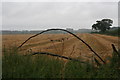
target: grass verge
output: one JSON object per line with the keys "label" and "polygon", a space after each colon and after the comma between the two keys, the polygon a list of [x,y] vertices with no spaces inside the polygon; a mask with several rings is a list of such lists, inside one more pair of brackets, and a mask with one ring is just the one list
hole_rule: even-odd
{"label": "grass verge", "polygon": [[102,65],[98,67],[94,67],[92,63],[91,65],[89,62],[86,62],[86,64],[73,61],[70,61],[66,63],[64,71],[63,70],[61,74],[61,70],[63,69],[64,62],[58,59],[53,58],[49,57],[46,55],[27,56],[20,55],[20,54],[14,47],[9,50],[5,48],[4,48],[3,52],[2,65],[2,78],[120,78],[120,57],[119,57],[113,53],[113,57],[111,58],[110,59],[110,63]]}

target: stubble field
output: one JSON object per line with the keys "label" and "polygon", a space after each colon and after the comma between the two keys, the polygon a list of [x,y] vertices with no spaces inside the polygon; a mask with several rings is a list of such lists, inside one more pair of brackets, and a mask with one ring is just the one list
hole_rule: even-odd
{"label": "stubble field", "polygon": [[[68,57],[77,58],[81,58],[83,60],[87,61],[91,60],[91,57],[94,56],[93,54],[87,46],[73,36],[69,34],[44,34],[40,35],[31,39],[26,43],[22,46],[20,51],[23,52],[25,53],[23,54],[30,54],[30,50],[32,52],[48,52],[61,55]],[[113,52],[111,44],[114,44],[117,49],[118,49],[118,37],[108,36],[107,35],[93,34],[83,33],[85,34],[77,34],[78,38],[79,37],[91,46],[94,51],[105,60],[107,56],[111,57]],[[10,47],[14,46],[18,46],[20,45],[27,39],[34,34],[17,34],[15,35],[3,35],[2,38],[2,47],[10,48]]]}

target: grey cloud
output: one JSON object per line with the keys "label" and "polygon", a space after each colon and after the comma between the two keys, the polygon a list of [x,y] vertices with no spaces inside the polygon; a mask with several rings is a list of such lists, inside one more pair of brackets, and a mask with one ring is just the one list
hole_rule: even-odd
{"label": "grey cloud", "polygon": [[0,3],[0,31],[2,28],[2,3]]}
{"label": "grey cloud", "polygon": [[114,25],[117,25],[118,16],[117,7],[118,9],[117,3],[113,3],[106,2],[102,3],[98,2],[83,2],[85,3],[79,2],[4,2],[2,7],[3,17],[3,29],[38,29],[42,29],[53,28],[53,27],[57,28],[62,28],[71,27],[75,29],[84,28],[91,28],[91,25],[98,19],[106,18],[110,18],[114,20]]}

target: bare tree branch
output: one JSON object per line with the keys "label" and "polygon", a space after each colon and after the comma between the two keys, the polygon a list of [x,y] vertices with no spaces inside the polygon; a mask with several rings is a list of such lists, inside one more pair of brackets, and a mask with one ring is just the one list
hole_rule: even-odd
{"label": "bare tree branch", "polygon": [[117,52],[117,54],[120,58],[120,54],[116,49],[114,45],[115,44],[112,44],[113,52],[114,50],[116,54]]}
{"label": "bare tree branch", "polygon": [[32,38],[37,36],[41,34],[49,31],[58,30],[64,31],[72,35],[78,39],[79,40],[83,42],[95,55],[105,64],[106,64],[104,60],[91,48],[87,43],[76,35],[71,32],[64,29],[48,29],[46,30],[41,32],[30,37],[21,44],[18,48],[18,49],[23,46],[26,42]]}
{"label": "bare tree branch", "polygon": [[85,63],[77,59],[75,59],[68,57],[62,56],[60,55],[47,52],[35,52],[31,54],[33,55],[40,54],[44,54],[52,56],[54,56],[66,59],[76,61],[78,61],[83,63]]}

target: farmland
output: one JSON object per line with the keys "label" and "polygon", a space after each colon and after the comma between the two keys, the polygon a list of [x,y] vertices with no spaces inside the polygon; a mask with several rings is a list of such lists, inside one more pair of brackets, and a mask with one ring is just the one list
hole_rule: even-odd
{"label": "farmland", "polygon": [[[30,40],[24,45],[23,45],[22,49],[25,51],[29,51],[27,50],[32,49],[33,52],[39,52],[37,51],[45,52],[49,52],[62,55],[67,56],[76,57],[80,57],[81,55],[81,57],[89,59],[93,54],[86,45],[81,42],[73,36],[69,34],[43,34],[41,35],[40,35]],[[87,34],[76,34],[93,48],[93,50],[95,50],[101,57],[110,56],[111,56],[112,52],[112,49],[111,44],[114,44],[117,48],[118,46],[118,37],[109,36],[97,34],[89,34],[85,33]],[[3,40],[2,45],[6,47],[7,47],[16,46],[14,45],[18,46],[28,38],[33,35],[25,34],[23,35],[3,35]]]}
{"label": "farmland", "polygon": [[[92,63],[92,57],[96,57],[99,60],[89,49],[87,46],[73,36],[69,34],[44,34],[40,35],[31,39],[20,48],[19,52],[16,52],[21,55],[28,55],[32,53],[33,52],[48,52],[64,56],[74,58],[82,60],[80,61],[88,62]],[[118,49],[118,37],[104,35],[96,34],[92,34],[85,33],[81,34],[75,34],[91,46],[94,51],[100,56],[101,56],[104,61],[109,62],[108,57],[112,58],[113,50],[111,44],[114,44],[117,49]],[[3,56],[4,54],[5,53],[9,53],[9,51],[5,50],[5,49],[11,49],[16,46],[17,48],[21,44],[27,39],[31,36],[33,35],[31,34],[13,34],[11,35],[4,35],[2,36],[2,40]],[[40,58],[39,65],[40,66],[42,66],[44,59],[46,64],[48,64],[47,61],[51,63],[50,68],[52,68],[53,72],[54,73],[55,73],[52,67],[56,67],[55,70],[58,75],[56,76],[55,75],[57,74],[50,74],[54,77],[56,77],[60,78],[63,77],[63,74],[62,77],[59,73],[63,70],[63,67],[64,59],[63,62],[59,61],[57,57],[57,60],[53,60],[54,59],[52,56],[52,61],[51,62],[51,57],[46,59],[45,58],[48,56],[43,57],[43,59],[41,55],[37,57],[37,55],[36,54],[36,59]],[[82,72],[79,70],[77,71],[73,70],[73,72],[69,72],[69,70],[66,70],[67,68],[72,70],[75,66],[78,70],[79,69],[80,65],[77,63],[72,62],[68,62],[66,67],[64,71],[64,78],[65,77],[70,77],[72,74],[72,77],[76,77],[74,76],[81,77],[79,75],[85,71]],[[27,64],[31,67],[29,68],[32,69],[32,67],[36,68],[38,66],[35,66],[37,64],[38,64],[35,59],[36,64],[34,63],[34,66],[32,65],[28,64],[29,63],[25,57],[25,56],[23,58],[16,56],[20,59],[22,59],[27,62],[25,63],[25,62],[22,61],[24,66],[24,64],[28,63]],[[40,77],[39,75],[43,73],[38,73],[38,74],[30,76],[28,77]],[[11,77],[5,74],[6,70],[7,69],[3,68],[4,73],[4,77],[7,76],[7,77]],[[50,76],[48,76],[49,74],[50,73],[47,74],[47,73],[42,76],[42,78],[46,76],[48,77],[52,77]],[[3,62],[4,64],[3,66],[7,65],[7,63]],[[107,77],[104,75],[102,76],[97,76],[100,77]],[[15,53],[14,52],[10,52],[10,55],[11,54]],[[23,74],[23,78],[27,76]],[[87,76],[81,76],[86,78]],[[16,74],[18,77],[19,78],[20,76]],[[94,76],[94,74],[92,76],[92,77],[96,77]],[[13,75],[11,76],[13,77],[16,77]],[[90,74],[88,77],[91,77],[91,76]],[[14,65],[10,67],[12,67],[15,65],[11,64],[12,65]],[[31,61],[30,59],[31,57],[28,59]],[[86,67],[82,67],[80,68],[84,68]],[[15,55],[13,58],[14,59]],[[3,60],[4,62],[4,57]],[[65,62],[66,64],[66,59]],[[73,64],[72,66],[70,65]],[[47,71],[46,69],[45,72]],[[78,72],[79,71],[80,71],[80,73]],[[72,73],[74,72],[75,74]],[[86,74],[81,74],[84,75]],[[5,51],[4,53],[4,49]],[[52,64],[53,62],[53,66]],[[57,66],[58,64],[58,68]],[[60,68],[60,72],[59,70]],[[12,72],[11,70],[10,72]],[[19,63],[18,64],[19,66]],[[87,66],[88,68],[88,65]],[[90,68],[90,65],[89,66]],[[44,71],[43,72],[44,74]],[[91,71],[90,72],[91,74]],[[75,73],[76,72],[78,73]],[[70,74],[67,74],[68,73]]]}

